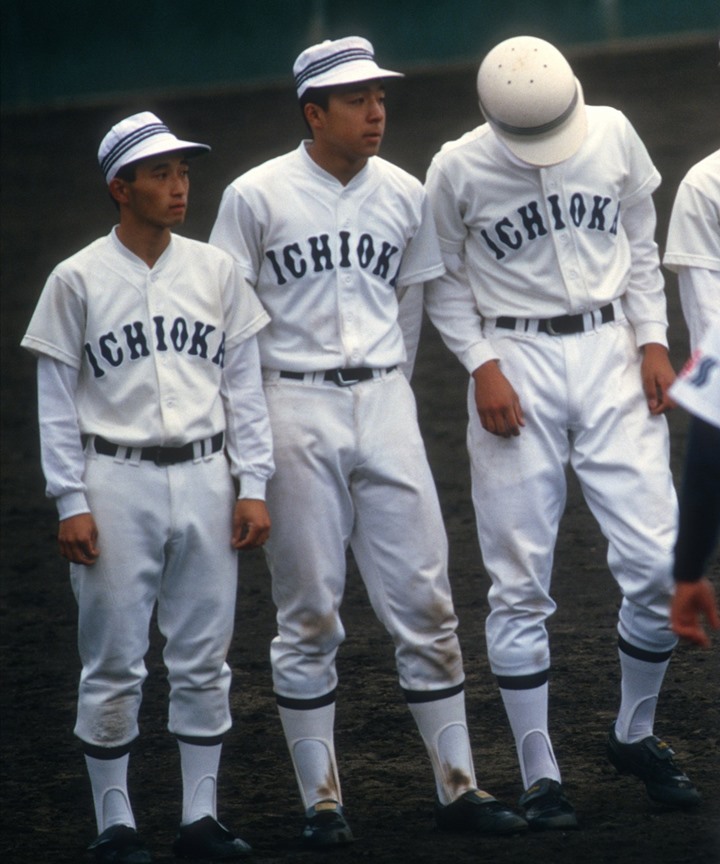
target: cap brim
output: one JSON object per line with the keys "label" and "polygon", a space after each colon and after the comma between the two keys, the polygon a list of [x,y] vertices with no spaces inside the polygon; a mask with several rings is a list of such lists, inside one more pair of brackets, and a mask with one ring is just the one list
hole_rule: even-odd
{"label": "cap brim", "polygon": [[209,145],[175,139],[174,141],[164,144],[160,140],[153,141],[149,141],[146,148],[138,148],[137,152],[133,154],[132,163],[137,162],[153,156],[181,152],[186,153],[189,157],[201,155],[210,151],[211,149]]}

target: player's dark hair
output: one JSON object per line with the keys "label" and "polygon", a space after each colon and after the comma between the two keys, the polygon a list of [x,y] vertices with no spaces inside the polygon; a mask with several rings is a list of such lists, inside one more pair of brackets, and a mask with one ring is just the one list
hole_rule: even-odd
{"label": "player's dark hair", "polygon": [[299,100],[300,110],[305,124],[312,137],[312,130],[305,117],[305,106],[308,104],[314,104],[321,108],[323,111],[327,111],[329,107],[329,97],[334,88],[314,88],[310,87],[305,90]]}
{"label": "player's dark hair", "polygon": [[125,182],[134,182],[136,179],[137,162],[131,162],[121,167],[117,172],[115,176]]}

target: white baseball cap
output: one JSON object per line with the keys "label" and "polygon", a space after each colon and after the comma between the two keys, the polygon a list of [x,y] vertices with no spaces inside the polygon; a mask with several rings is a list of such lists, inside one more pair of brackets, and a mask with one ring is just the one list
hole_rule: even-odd
{"label": "white baseball cap", "polygon": [[108,185],[124,165],[155,155],[183,150],[189,157],[211,151],[208,145],[178,139],[156,115],[147,111],[132,115],[115,124],[102,140],[98,153],[98,160]]}
{"label": "white baseball cap", "polygon": [[568,62],[559,50],[544,40],[529,35],[509,38],[495,46],[482,61],[477,75],[477,88],[480,107],[492,129],[517,157],[531,165],[546,166],[560,163],[573,155],[580,147],[587,133],[587,121],[583,91]]}
{"label": "white baseball cap", "polygon": [[335,40],[327,40],[308,48],[299,55],[293,66],[293,71],[298,98],[309,88],[323,88],[390,77],[404,77],[402,73],[380,68],[375,61],[373,45],[366,39],[355,35]]}

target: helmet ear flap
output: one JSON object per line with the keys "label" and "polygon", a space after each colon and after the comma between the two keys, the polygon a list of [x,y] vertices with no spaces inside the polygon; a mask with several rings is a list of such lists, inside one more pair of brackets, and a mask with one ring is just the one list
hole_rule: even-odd
{"label": "helmet ear flap", "polygon": [[477,91],[481,110],[494,131],[517,157],[531,164],[539,166],[557,164],[572,156],[581,146],[587,131],[587,124],[583,91],[568,62],[558,49],[544,40],[527,36],[520,36],[503,41],[493,48],[482,61],[477,75]]}

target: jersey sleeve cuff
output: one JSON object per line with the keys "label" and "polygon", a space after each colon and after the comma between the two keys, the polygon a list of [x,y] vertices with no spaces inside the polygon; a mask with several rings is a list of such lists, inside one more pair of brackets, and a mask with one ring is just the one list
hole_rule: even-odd
{"label": "jersey sleeve cuff", "polygon": [[84,492],[70,492],[55,499],[58,515],[61,521],[74,516],[91,512]]}
{"label": "jersey sleeve cuff", "polygon": [[655,343],[668,347],[667,333],[667,329],[663,324],[653,323],[639,324],[635,329],[636,343],[639,349],[646,344]]}
{"label": "jersey sleeve cuff", "polygon": [[239,499],[247,499],[260,500],[264,501],[266,496],[266,479],[250,474],[242,474],[239,479],[240,489],[238,496]]}
{"label": "jersey sleeve cuff", "polygon": [[489,341],[485,339],[480,342],[476,343],[464,352],[459,358],[466,369],[471,374],[482,365],[489,361],[499,359],[498,355]]}

